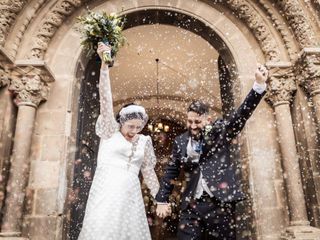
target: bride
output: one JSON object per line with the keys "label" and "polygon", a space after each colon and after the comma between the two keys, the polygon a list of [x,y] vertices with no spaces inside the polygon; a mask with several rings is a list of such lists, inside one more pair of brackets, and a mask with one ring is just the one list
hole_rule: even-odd
{"label": "bride", "polygon": [[[87,204],[82,228],[78,240],[150,240],[151,238],[146,216],[138,175],[141,170],[145,182],[151,191],[151,194],[154,198],[160,186],[154,170],[156,160],[150,136],[138,134],[143,128],[148,121],[148,117],[143,107],[138,105],[133,104],[123,107],[115,120],[113,112],[112,97],[110,85],[109,72],[108,65],[102,61],[100,72],[99,88],[100,98],[100,113],[96,125],[96,134],[101,138],[98,155],[97,166],[90,191]],[[97,51],[101,59],[102,53],[106,51],[110,52],[110,47],[100,42]]]}

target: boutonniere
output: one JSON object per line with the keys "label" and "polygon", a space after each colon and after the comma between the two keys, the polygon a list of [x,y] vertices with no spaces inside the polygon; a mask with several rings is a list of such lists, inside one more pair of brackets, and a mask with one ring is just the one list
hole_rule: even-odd
{"label": "boutonniere", "polygon": [[208,140],[210,133],[212,130],[213,126],[211,125],[206,125],[204,131],[204,136],[205,140]]}

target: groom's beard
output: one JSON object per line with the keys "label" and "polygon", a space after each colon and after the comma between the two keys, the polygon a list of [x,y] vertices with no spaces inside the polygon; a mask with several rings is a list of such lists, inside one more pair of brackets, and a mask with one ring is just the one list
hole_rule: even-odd
{"label": "groom's beard", "polygon": [[189,135],[190,136],[195,140],[199,140],[201,137],[202,130],[201,128],[193,129],[193,130],[190,128],[188,129]]}

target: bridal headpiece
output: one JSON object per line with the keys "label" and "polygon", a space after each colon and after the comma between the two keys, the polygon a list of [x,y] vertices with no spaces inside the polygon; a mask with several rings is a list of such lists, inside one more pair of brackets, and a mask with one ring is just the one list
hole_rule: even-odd
{"label": "bridal headpiece", "polygon": [[144,127],[148,120],[148,115],[147,115],[144,107],[138,105],[132,104],[134,105],[130,105],[123,108],[121,110],[119,113],[119,118],[120,124],[122,124],[127,121],[133,119],[141,119],[143,122]]}

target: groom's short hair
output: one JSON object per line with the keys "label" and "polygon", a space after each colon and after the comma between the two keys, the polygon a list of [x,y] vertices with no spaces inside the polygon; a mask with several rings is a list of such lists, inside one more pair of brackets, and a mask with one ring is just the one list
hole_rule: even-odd
{"label": "groom's short hair", "polygon": [[192,102],[189,106],[187,110],[187,112],[191,112],[191,111],[196,113],[200,115],[207,114],[209,113],[209,106],[203,102],[199,100],[196,100]]}

